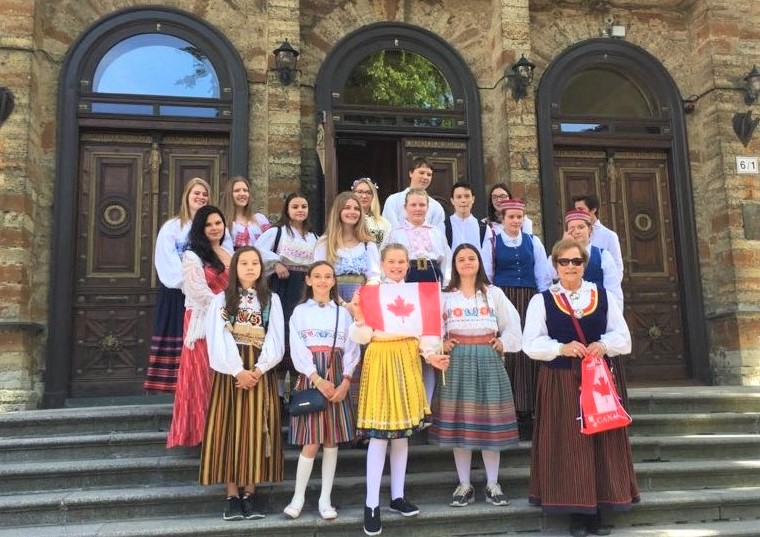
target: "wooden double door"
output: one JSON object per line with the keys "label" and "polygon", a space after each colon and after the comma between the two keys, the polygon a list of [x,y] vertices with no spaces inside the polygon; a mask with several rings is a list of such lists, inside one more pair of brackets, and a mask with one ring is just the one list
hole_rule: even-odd
{"label": "wooden double door", "polygon": [[154,244],[160,225],[178,212],[184,187],[189,179],[200,176],[212,185],[211,202],[216,201],[221,187],[227,179],[228,157],[228,137],[220,137],[149,134],[120,134],[84,133],[81,138],[79,159],[78,212],[76,223],[76,255],[73,310],[74,342],[71,350],[70,397],[135,395],[141,393],[149,353],[157,279],[153,262]]}
{"label": "wooden double door", "polygon": [[572,205],[572,196],[593,193],[600,198],[599,217],[602,223],[616,232],[619,236],[625,269],[623,283],[625,302],[624,314],[633,338],[633,354],[626,362],[628,379],[637,382],[669,382],[688,379],[690,372],[682,312],[688,305],[688,297],[683,296],[681,277],[682,272],[676,253],[674,217],[667,153],[660,151],[596,150],[555,149],[555,178],[560,196],[556,226],[561,229],[563,213]]}

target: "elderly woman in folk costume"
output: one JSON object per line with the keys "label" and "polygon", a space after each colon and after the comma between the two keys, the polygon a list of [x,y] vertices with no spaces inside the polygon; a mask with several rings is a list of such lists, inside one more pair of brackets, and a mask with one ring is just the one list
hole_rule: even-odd
{"label": "elderly woman in folk costume", "polygon": [[[617,302],[620,310],[624,312],[624,298],[621,286],[623,275],[610,252],[592,245],[591,240],[591,235],[593,228],[589,214],[582,210],[572,209],[565,214],[565,231],[564,238],[571,238],[581,245],[589,256],[589,260],[583,275],[584,280],[594,283],[599,287],[604,288]],[[616,383],[617,390],[625,408],[629,408],[628,401],[627,386],[622,356],[616,356],[609,359]],[[552,271],[552,278],[556,278],[556,271]]]}
{"label": "elderly woman in folk costume", "polygon": [[588,263],[588,255],[584,247],[572,239],[563,239],[554,246],[551,258],[560,282],[531,299],[527,311],[522,347],[525,353],[541,365],[538,380],[535,432],[533,438],[529,494],[529,503],[542,506],[546,512],[571,514],[570,535],[584,537],[589,533],[596,535],[608,535],[612,529],[601,520],[604,510],[626,511],[640,499],[626,428],[619,428],[591,435],[582,434],[578,420],[580,413],[579,393],[581,360],[586,356],[607,357],[630,353],[631,344],[630,333],[617,302],[611,293],[582,278]]}
{"label": "elderly woman in folk costume", "polygon": [[[517,310],[524,324],[526,307],[533,295],[548,288],[550,281],[550,267],[543,244],[536,236],[525,233],[522,229],[526,207],[522,200],[510,199],[502,202],[501,208],[502,220],[501,226],[495,228],[492,242],[489,229],[486,234],[485,244],[492,243],[492,249],[487,248],[483,249],[483,262],[486,273],[493,284],[501,288]],[[522,352],[506,354],[506,365],[512,386],[515,400],[520,438],[528,441],[532,435],[532,426],[538,368],[536,363],[532,361]]]}

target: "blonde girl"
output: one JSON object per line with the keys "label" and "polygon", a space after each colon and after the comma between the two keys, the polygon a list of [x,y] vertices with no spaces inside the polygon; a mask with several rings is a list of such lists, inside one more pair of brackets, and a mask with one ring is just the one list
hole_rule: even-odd
{"label": "blonde girl", "polygon": [[377,187],[369,177],[362,177],[354,181],[351,188],[352,192],[356,195],[361,205],[367,229],[372,236],[378,248],[382,242],[385,235],[390,232],[392,227],[389,221],[382,216],[381,213]]}

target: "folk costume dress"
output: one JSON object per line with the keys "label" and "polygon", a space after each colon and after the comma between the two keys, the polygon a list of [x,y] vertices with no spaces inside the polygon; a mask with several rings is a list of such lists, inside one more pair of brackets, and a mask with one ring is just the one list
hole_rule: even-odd
{"label": "folk costume dress", "polygon": [[182,287],[185,298],[184,332],[185,336],[179,364],[171,425],[167,440],[167,447],[186,446],[194,446],[200,444],[203,439],[212,375],[205,336],[205,318],[208,306],[213,296],[224,291],[228,280],[228,269],[220,272],[208,265],[204,266],[202,261],[193,251],[187,250],[182,261],[183,282]]}
{"label": "folk costume dress", "polygon": [[417,227],[406,219],[398,227],[394,227],[384,240],[383,246],[392,243],[399,243],[405,246],[409,253],[410,269],[406,279],[407,282],[446,282],[450,274],[451,256],[451,251],[442,232],[436,227],[430,224],[424,223]]}
{"label": "folk costume dress", "polygon": [[[435,349],[439,338],[424,336],[420,338],[388,333],[352,323],[349,330],[349,337],[360,344],[368,344],[363,360],[357,419],[357,437],[385,439],[406,438],[420,430],[426,416],[431,414],[423,380],[420,353],[420,339],[422,339],[427,349]],[[398,283],[386,280],[380,285],[396,285]]]}
{"label": "folk costume dress", "polygon": [[[295,368],[300,374],[294,388],[297,391],[311,387],[310,375],[316,372],[319,376],[336,385],[340,384],[344,375],[351,376],[359,360],[360,350],[358,344],[347,336],[352,320],[347,310],[332,301],[322,304],[313,299],[310,299],[296,307],[290,320],[290,347]],[[334,445],[352,440],[355,433],[355,415],[349,396],[339,403],[328,402],[324,411],[299,416],[291,416],[290,423],[289,443],[296,445],[328,443]],[[331,356],[332,344],[335,337],[335,348]],[[337,337],[335,336],[336,316],[337,316]]]}
{"label": "folk costume dress", "polygon": [[432,406],[432,424],[428,434],[431,442],[442,446],[475,450],[502,450],[518,441],[516,419],[511,386],[501,355],[494,350],[489,342],[494,336],[500,339],[506,352],[520,351],[522,337],[519,314],[499,288],[490,285],[485,294],[479,289],[471,298],[457,290],[443,294],[443,325],[446,338],[458,340],[450,354],[450,364],[446,374],[445,387],[439,379],[436,385]]}
{"label": "folk costume dress", "polygon": [[256,246],[257,239],[272,226],[270,222],[263,214],[255,213],[252,222],[250,220],[246,225],[233,220],[231,232],[233,244],[235,250],[244,246]]}
{"label": "folk costume dress", "polygon": [[[333,264],[336,278],[338,295],[346,302],[350,302],[354,294],[367,282],[378,282],[381,275],[379,250],[374,242],[366,243],[361,242],[350,248],[344,247],[337,250],[337,258]],[[327,248],[326,241],[319,240],[313,255],[313,261],[327,260]]]}
{"label": "folk costume dress", "polygon": [[[579,339],[570,315],[576,316],[588,342],[602,341],[607,348],[607,357],[629,353],[631,346],[630,333],[616,301],[593,283],[583,281],[580,289],[573,293],[558,284],[531,299],[528,309],[523,339],[523,350],[541,365],[539,375],[535,430],[533,442],[529,491],[529,503],[543,506],[546,512],[596,514],[600,506],[623,512],[639,501],[639,491],[632,461],[631,450],[626,429],[622,428],[592,435],[581,434],[578,419],[579,415],[580,360],[560,356],[560,345]],[[567,297],[572,311],[566,308],[559,297],[560,292]]]}
{"label": "folk costume dress", "polygon": [[[262,257],[268,267],[278,262],[286,266],[290,275],[284,279],[280,279],[275,272],[268,278],[271,291],[279,296],[282,304],[284,318],[289,319],[295,307],[301,300],[305,283],[306,272],[313,261],[317,238],[315,234],[310,232],[304,236],[296,230],[289,226],[276,226],[270,228],[259,237],[256,246],[262,253]],[[293,371],[293,366],[289,349],[288,324],[285,328],[285,356],[279,368]]]}
{"label": "folk costume dress", "polygon": [[385,218],[381,216],[379,221],[369,214],[365,214],[364,217],[367,229],[372,236],[377,247],[379,248],[383,241],[385,235],[389,233],[392,227],[389,221]]}
{"label": "folk costume dress", "polygon": [[[516,237],[510,237],[501,225],[495,229],[493,253],[484,248],[483,255],[483,264],[485,272],[494,285],[500,287],[519,313],[521,320],[525,321],[525,314],[528,303],[535,294],[548,288],[550,282],[549,271],[551,267],[548,263],[544,246],[537,237],[520,232]],[[514,393],[516,410],[521,421],[529,421],[534,409],[538,365],[521,352],[507,354],[505,362]],[[490,230],[486,234],[486,241],[491,241]]]}
{"label": "folk costume dress", "polygon": [[183,345],[183,321],[185,310],[185,298],[181,290],[182,280],[182,257],[186,249],[191,222],[182,225],[179,218],[172,218],[162,225],[157,236],[154,257],[154,261],[159,282],[157,290],[149,360],[144,389],[150,391],[174,392],[176,384],[177,372]]}
{"label": "folk costume dress", "polygon": [[[281,303],[276,294],[271,295],[269,304],[263,311],[254,289],[242,292],[238,313],[233,319],[226,313],[224,293],[212,298],[206,320],[206,334],[211,366],[214,371],[200,465],[199,480],[202,485],[218,483],[256,484],[262,482],[278,482],[283,480],[283,459],[280,408],[276,379],[272,369],[281,361],[284,350],[284,322]],[[255,386],[248,390],[235,388],[235,376],[244,369],[251,370],[258,369],[264,373]]]}

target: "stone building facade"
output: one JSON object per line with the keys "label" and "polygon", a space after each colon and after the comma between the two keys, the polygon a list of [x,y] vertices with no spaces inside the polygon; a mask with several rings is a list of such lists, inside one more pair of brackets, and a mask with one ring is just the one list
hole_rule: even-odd
{"label": "stone building facade", "polygon": [[[0,128],[0,411],[60,405],[69,397],[134,393],[147,356],[145,339],[155,283],[150,264],[154,224],[171,214],[184,169],[210,171],[217,187],[229,176],[244,174],[254,183],[257,207],[276,218],[284,192],[307,191],[318,220],[328,200],[365,162],[380,162],[385,189],[403,186],[404,164],[414,156],[431,156],[444,185],[461,178],[474,183],[481,213],[491,184],[506,180],[516,196],[526,197],[535,228],[549,246],[559,235],[559,219],[572,194],[591,189],[600,194],[602,220],[620,233],[626,254],[626,314],[634,334],[633,379],[643,382],[659,381],[760,385],[760,175],[737,174],[736,157],[760,154],[760,133],[741,141],[732,126],[737,113],[747,132],[753,126],[749,112],[760,113],[760,99],[745,103],[743,77],[760,59],[760,13],[753,0],[438,0],[173,0],[160,3],[101,0],[0,0],[0,85],[12,91],[16,107]],[[209,54],[222,86],[215,119],[197,121],[99,114],[89,75],[118,40],[147,33],[176,35]],[[352,106],[344,90],[356,65],[369,54],[384,50],[403,50],[428,58],[450,83],[453,102],[440,118],[430,111]],[[280,82],[271,52],[287,39],[300,52],[294,85]],[[525,98],[513,98],[511,67],[523,54],[537,66]],[[133,242],[127,258],[109,257],[101,252],[126,237]],[[121,176],[130,186],[113,186]]]}

